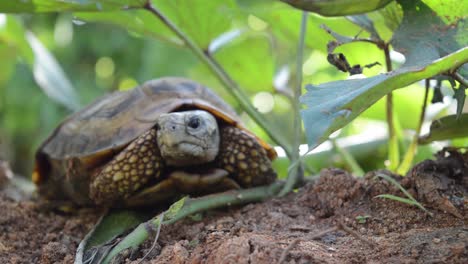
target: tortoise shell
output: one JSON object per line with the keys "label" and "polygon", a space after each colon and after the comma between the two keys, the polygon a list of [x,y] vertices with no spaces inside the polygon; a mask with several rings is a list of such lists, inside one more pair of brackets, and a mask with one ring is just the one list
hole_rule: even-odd
{"label": "tortoise shell", "polygon": [[136,138],[153,127],[154,127],[160,114],[182,110],[197,109],[205,110],[217,117],[218,121],[237,127],[255,137],[271,159],[276,158],[276,152],[272,147],[245,129],[242,125],[239,117],[233,109],[218,96],[205,86],[187,79],[172,77],[168,77],[149,81],[129,91],[117,91],[98,99],[87,107],[75,113],[61,123],[37,150],[33,181],[38,185],[40,193],[50,197],[73,197],[79,203],[84,203],[88,200],[87,187],[88,181],[84,178],[89,176],[89,172],[109,160]]}

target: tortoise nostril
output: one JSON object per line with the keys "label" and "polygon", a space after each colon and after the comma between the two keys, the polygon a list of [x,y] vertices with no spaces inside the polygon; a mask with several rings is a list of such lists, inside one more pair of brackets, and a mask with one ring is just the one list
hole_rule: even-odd
{"label": "tortoise nostril", "polygon": [[174,126],[171,127],[173,131],[174,130],[177,128]]}

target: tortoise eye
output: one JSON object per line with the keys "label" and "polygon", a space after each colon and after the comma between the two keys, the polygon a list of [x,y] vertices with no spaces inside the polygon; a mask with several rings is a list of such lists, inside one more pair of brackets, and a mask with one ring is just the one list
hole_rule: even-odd
{"label": "tortoise eye", "polygon": [[188,123],[188,126],[191,128],[196,129],[198,128],[200,124],[200,120],[199,117],[195,116],[194,116],[192,117],[191,117]]}

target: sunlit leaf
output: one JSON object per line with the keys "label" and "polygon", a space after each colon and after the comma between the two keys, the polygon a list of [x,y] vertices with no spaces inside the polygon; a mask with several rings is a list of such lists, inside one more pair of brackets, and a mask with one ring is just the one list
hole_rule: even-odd
{"label": "sunlit leaf", "polygon": [[46,94],[51,98],[71,110],[76,110],[80,108],[80,104],[78,96],[75,90],[63,70],[54,57],[31,32],[25,35],[34,53],[33,74],[37,83]]}
{"label": "sunlit leaf", "polygon": [[464,137],[468,137],[468,113],[464,113],[466,114],[461,114],[457,119],[457,115],[451,115],[443,117],[432,122],[429,134],[423,136],[419,138],[419,144],[426,144],[434,141],[443,140],[447,140]]}
{"label": "sunlit leaf", "polygon": [[12,54],[18,53],[27,63],[32,64],[34,59],[34,56],[31,48],[26,40],[25,31],[20,21],[15,17],[11,15],[0,14],[0,44],[17,51]]}
{"label": "sunlit leaf", "polygon": [[412,83],[441,73],[457,67],[468,61],[468,47],[457,51],[447,56],[427,64],[416,67],[404,67],[389,73],[363,79],[356,79],[341,81],[336,81],[315,86],[310,84],[306,88],[308,92],[301,97],[301,102],[307,105],[307,109],[303,110],[301,114],[304,122],[309,146],[314,147],[328,138],[328,135],[347,124],[375,102],[393,90],[404,87]]}
{"label": "sunlit leaf", "polygon": [[149,12],[145,10],[129,10],[127,11],[118,11],[97,13],[93,12],[80,12],[74,14],[77,19],[88,22],[98,22],[116,25],[126,29],[133,35],[150,37],[168,42],[180,46],[184,43],[162,23],[159,19]]}
{"label": "sunlit leaf", "polygon": [[153,4],[157,8],[196,42],[202,49],[206,50],[213,39],[225,32],[228,31],[231,26],[231,20],[230,18],[235,10],[235,1],[231,0],[222,1],[202,0],[193,0],[188,4],[186,0],[174,0],[170,1],[164,0],[153,0]]}
{"label": "sunlit leaf", "polygon": [[229,74],[246,89],[253,91],[273,91],[273,79],[275,68],[273,50],[269,38],[262,36],[250,36],[226,45],[219,50],[214,56]]}
{"label": "sunlit leaf", "polygon": [[314,12],[324,16],[343,16],[348,15],[359,14],[369,12],[383,7],[393,0],[280,0],[302,10]]}
{"label": "sunlit leaf", "polygon": [[[214,39],[231,28],[231,20],[229,19],[235,9],[235,4],[233,0],[225,1],[197,0],[192,1],[188,5],[186,1],[180,0],[167,1],[163,0],[153,0],[152,3],[154,8],[161,12],[183,31],[201,47],[206,50],[213,39]],[[131,32],[141,36],[148,36],[164,40],[177,45],[183,45],[183,42],[171,31],[153,14],[146,10],[129,10],[107,13],[77,13],[75,16],[81,20],[93,22],[104,22],[114,24],[126,28]]]}
{"label": "sunlit leaf", "polygon": [[381,15],[384,19],[383,23],[384,23],[387,28],[392,31],[392,32],[396,30],[400,24],[403,17],[403,12],[400,5],[395,2],[391,2],[391,3],[376,12],[376,13]]}
{"label": "sunlit leaf", "polygon": [[20,13],[29,12],[33,13],[40,12],[53,12],[76,11],[105,11],[125,9],[141,7],[146,3],[146,0],[59,0],[2,0],[0,3],[0,12],[5,13]]}

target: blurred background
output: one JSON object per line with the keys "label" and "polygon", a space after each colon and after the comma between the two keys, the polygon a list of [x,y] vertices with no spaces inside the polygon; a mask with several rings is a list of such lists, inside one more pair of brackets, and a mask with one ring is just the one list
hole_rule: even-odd
{"label": "blurred background", "polygon": [[[161,28],[156,19],[143,11],[124,11],[105,14],[83,13],[0,15],[0,158],[9,161],[15,173],[29,177],[32,169],[34,152],[40,144],[66,116],[88,104],[96,98],[112,91],[130,89],[148,80],[164,76],[181,76],[193,79],[212,88],[240,112],[247,126],[267,142],[269,137],[244,113],[207,68],[181,41]],[[254,105],[277,129],[278,133],[292,141],[293,133],[291,104],[298,103],[291,101],[296,69],[295,64],[301,15],[300,11],[280,2],[256,5],[247,1],[226,1],[226,5],[216,6],[215,12],[208,8],[189,7],[176,9],[178,13],[166,11],[202,48],[207,49],[246,92]],[[339,144],[349,148],[365,171],[378,168],[385,168],[387,155],[385,112],[385,102],[381,100],[337,134]],[[327,44],[332,38],[319,25],[325,24],[334,31],[347,36],[369,36],[346,18],[326,18],[310,13],[306,41],[303,69],[303,84],[316,84],[349,78],[348,74],[339,71],[327,62]],[[395,92],[395,113],[403,132],[415,129],[420,114],[424,91],[423,84],[418,83]],[[376,62],[381,64],[364,70],[364,75],[371,76],[385,72],[384,53],[370,43],[351,43],[336,50],[345,54],[351,65],[359,64],[364,65]],[[342,157],[329,142],[312,153],[315,158],[307,159],[315,173],[325,167],[347,167]],[[449,88],[444,88],[446,96],[443,103],[433,104],[426,115],[430,121],[439,115],[455,111]],[[393,25],[384,23],[381,12],[373,12],[368,15],[374,22],[383,39],[390,40]],[[443,145],[439,143],[420,148],[415,162],[428,158]],[[281,159],[275,164],[282,177],[286,176],[287,161]],[[393,62],[396,68],[404,62],[402,54],[392,53]],[[459,140],[452,144],[466,145],[467,140]]]}

